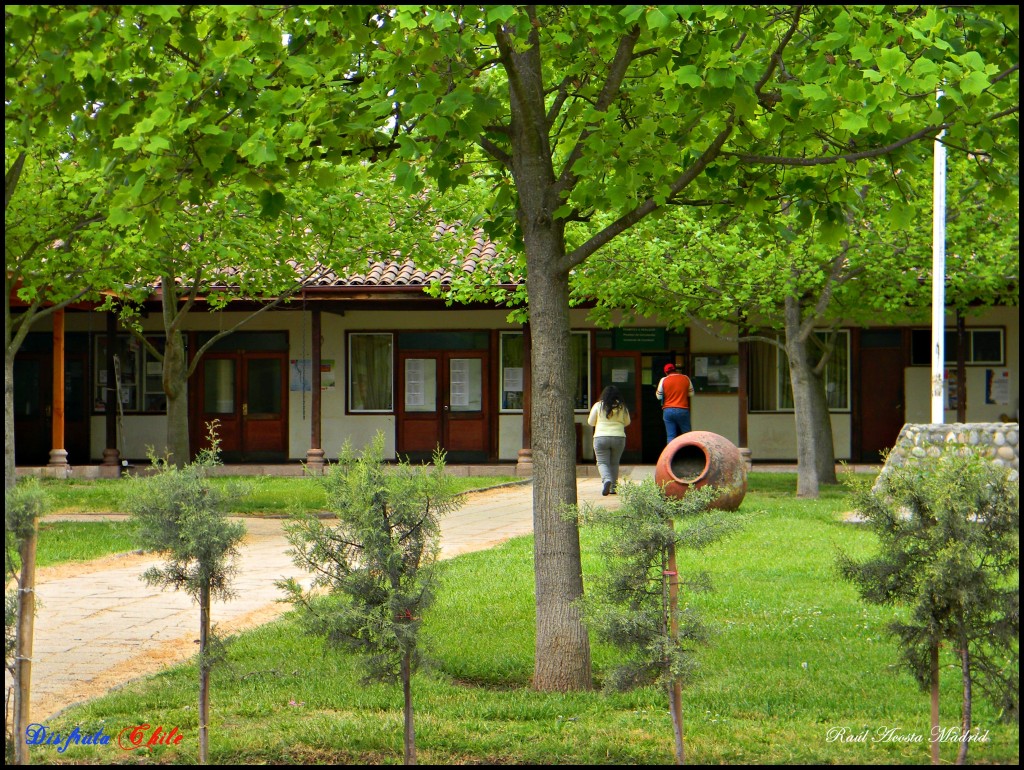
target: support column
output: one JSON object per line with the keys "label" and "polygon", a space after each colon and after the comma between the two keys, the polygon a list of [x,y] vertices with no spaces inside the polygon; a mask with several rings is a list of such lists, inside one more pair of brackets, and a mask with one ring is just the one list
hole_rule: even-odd
{"label": "support column", "polygon": [[968,394],[967,390],[966,355],[967,338],[964,317],[958,308],[956,314],[956,325],[958,342],[956,367],[957,385],[957,422],[962,423],[967,423],[967,402]]}
{"label": "support column", "polygon": [[[738,391],[737,395],[738,409],[738,430],[739,450],[748,472],[752,469],[752,453],[748,446],[748,416],[749,412],[748,391],[749,343],[739,340],[738,345]],[[746,330],[741,326],[739,332],[741,337]]]}
{"label": "support column", "polygon": [[107,314],[106,325],[106,386],[102,396],[105,407],[105,447],[103,451],[100,472],[101,478],[117,478],[121,471],[119,451],[117,447],[117,395],[115,383],[116,377],[114,360],[117,338],[117,315],[112,311]]}
{"label": "support column", "polygon": [[313,309],[312,314],[312,325],[311,398],[311,435],[310,448],[306,454],[306,468],[312,475],[322,475],[325,463],[324,459],[325,453],[322,448],[321,427],[322,384],[321,367],[322,343],[322,318],[320,309]]}
{"label": "support column", "polygon": [[533,472],[532,449],[531,410],[532,394],[532,357],[531,353],[532,343],[530,324],[526,322],[523,326],[524,346],[523,371],[523,412],[522,447],[518,453],[516,471],[517,476],[532,476]]}
{"label": "support column", "polygon": [[54,469],[54,476],[66,477],[69,470],[67,459],[67,452],[64,446],[65,440],[65,334],[64,330],[65,312],[62,307],[53,314],[53,378],[51,442],[48,467]]}

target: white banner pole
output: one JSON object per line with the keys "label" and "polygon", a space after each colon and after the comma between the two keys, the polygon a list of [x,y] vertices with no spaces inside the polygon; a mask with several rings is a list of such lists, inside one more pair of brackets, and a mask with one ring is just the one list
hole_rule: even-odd
{"label": "white banner pole", "polygon": [[[944,323],[945,304],[944,297],[945,269],[945,202],[946,180],[946,151],[941,141],[944,131],[938,134],[934,142],[933,186],[933,258],[932,281],[932,350],[931,395],[931,422],[935,424],[944,424],[944,377],[945,361],[944,340],[945,336]],[[940,89],[937,93],[937,100],[941,100],[943,93]]]}

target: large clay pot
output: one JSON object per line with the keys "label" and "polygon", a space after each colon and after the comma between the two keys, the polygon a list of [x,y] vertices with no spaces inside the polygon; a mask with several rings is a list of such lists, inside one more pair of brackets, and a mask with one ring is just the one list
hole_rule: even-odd
{"label": "large clay pot", "polygon": [[682,497],[690,487],[698,488],[708,485],[724,490],[711,507],[723,510],[736,510],[744,498],[746,490],[746,466],[739,450],[734,444],[721,435],[706,431],[693,431],[677,437],[666,446],[659,457],[655,472],[655,480],[667,496]]}

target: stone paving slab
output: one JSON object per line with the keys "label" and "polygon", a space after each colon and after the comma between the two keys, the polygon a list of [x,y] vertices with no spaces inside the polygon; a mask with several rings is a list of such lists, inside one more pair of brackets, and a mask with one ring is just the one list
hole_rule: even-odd
{"label": "stone paving slab", "polygon": [[[139,576],[161,559],[140,557],[127,566],[82,570],[69,577],[46,578],[42,570],[38,581],[32,674],[32,721],[40,722],[71,705],[100,695],[112,687],[193,656],[198,635],[198,610],[185,593],[147,586]],[[270,621],[289,608],[278,600],[284,595],[273,583],[282,577],[293,576],[308,586],[309,575],[299,575],[288,554],[282,519],[243,518],[248,531],[237,565],[239,569],[232,583],[237,595],[228,601],[214,601],[211,618],[223,635]],[[442,521],[442,558],[492,547],[508,539],[532,533],[532,486],[527,483],[470,494],[465,505]],[[578,479],[578,499],[618,507],[618,496],[600,497],[601,479],[589,477]],[[622,468],[622,477],[638,480],[653,473],[652,468]],[[52,516],[63,519],[124,519],[123,515],[81,515]]]}

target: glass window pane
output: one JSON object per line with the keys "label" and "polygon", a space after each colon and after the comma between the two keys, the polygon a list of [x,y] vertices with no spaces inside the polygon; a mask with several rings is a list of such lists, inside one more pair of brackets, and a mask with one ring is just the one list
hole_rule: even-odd
{"label": "glass window pane", "polygon": [[636,361],[630,357],[621,357],[606,356],[601,361],[601,379],[602,387],[613,385],[618,389],[631,414],[636,415]]}
{"label": "glass window pane", "polygon": [[749,408],[750,412],[767,411],[772,411],[776,409],[776,377],[777,355],[775,346],[764,342],[751,342],[748,347],[748,386]]}
{"label": "glass window pane", "polygon": [[[824,376],[827,404],[830,409],[844,410],[849,408],[849,332],[843,331],[835,335],[835,349],[825,368]],[[794,403],[788,359],[784,351],[778,350],[778,409],[794,409]],[[821,361],[830,332],[815,332],[816,343],[811,352],[812,361],[816,364]]]}
{"label": "glass window pane", "polygon": [[354,334],[349,336],[349,365],[347,370],[350,410],[355,411],[393,411],[393,396],[392,353],[393,347],[392,334]]}
{"label": "glass window pane", "polygon": [[476,412],[482,410],[482,358],[454,358],[449,361],[449,403],[451,412]]}
{"label": "glass window pane", "polygon": [[501,335],[501,367],[500,378],[501,408],[504,410],[523,409],[524,365],[524,335],[520,333],[506,333]]}
{"label": "glass window pane", "polygon": [[1003,337],[1002,330],[969,330],[972,346],[969,362],[977,364],[983,363],[998,364],[1003,363]]}
{"label": "glass window pane", "polygon": [[231,359],[208,359],[205,363],[205,379],[204,396],[205,412],[212,414],[233,414],[235,410],[235,361]]}
{"label": "glass window pane", "polygon": [[849,408],[849,333],[841,332],[836,335],[835,342],[835,348],[826,367],[825,376],[826,396],[829,409],[844,410]]}
{"label": "glass window pane", "polygon": [[406,412],[434,412],[437,408],[437,387],[436,358],[420,359],[410,358],[405,360],[404,401],[404,407]]}
{"label": "glass window pane", "polygon": [[247,390],[246,399],[249,416],[259,415],[280,414],[282,410],[282,363],[280,359],[249,359],[246,365],[247,371],[246,386]]}
{"label": "glass window pane", "polygon": [[575,389],[574,402],[576,410],[589,410],[591,405],[590,392],[590,359],[589,332],[572,332],[570,338],[570,352],[573,370],[575,374]]}

